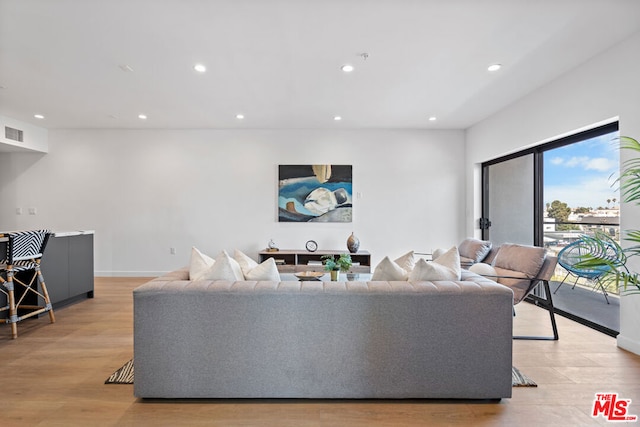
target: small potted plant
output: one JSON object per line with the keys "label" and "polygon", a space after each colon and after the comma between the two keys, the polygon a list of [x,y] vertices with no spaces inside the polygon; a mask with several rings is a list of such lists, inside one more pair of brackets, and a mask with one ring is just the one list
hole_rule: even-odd
{"label": "small potted plant", "polygon": [[324,255],[320,258],[323,260],[324,268],[325,270],[330,272],[332,281],[337,281],[339,277],[339,271],[345,272],[349,271],[352,265],[352,260],[350,254],[341,254],[337,259],[332,255]]}

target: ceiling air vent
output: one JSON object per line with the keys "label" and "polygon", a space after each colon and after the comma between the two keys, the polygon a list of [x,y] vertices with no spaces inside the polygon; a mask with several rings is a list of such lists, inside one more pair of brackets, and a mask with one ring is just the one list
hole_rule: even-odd
{"label": "ceiling air vent", "polygon": [[5,126],[5,138],[8,139],[19,142],[24,142],[23,137],[23,131],[18,129],[10,128],[12,127]]}

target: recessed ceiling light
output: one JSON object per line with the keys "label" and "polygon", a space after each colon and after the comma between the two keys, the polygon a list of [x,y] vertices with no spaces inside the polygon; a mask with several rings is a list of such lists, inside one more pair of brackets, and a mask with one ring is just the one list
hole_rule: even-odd
{"label": "recessed ceiling light", "polygon": [[140,119],[145,120],[147,119],[147,115],[143,114],[139,114],[138,117]]}
{"label": "recessed ceiling light", "polygon": [[193,68],[194,68],[195,71],[202,73],[206,72],[206,66],[202,64],[195,64]]}
{"label": "recessed ceiling light", "polygon": [[127,72],[132,72],[133,70],[133,68],[128,65],[124,64],[119,65],[119,67],[122,71]]}
{"label": "recessed ceiling light", "polygon": [[340,116],[334,116],[334,121],[338,121],[342,120],[342,117]]}
{"label": "recessed ceiling light", "polygon": [[346,64],[342,66],[341,69],[343,72],[348,73],[352,72],[354,69],[354,67],[353,66],[349,64]]}
{"label": "recessed ceiling light", "polygon": [[501,64],[491,64],[487,69],[487,70],[492,72],[497,71],[502,68]]}
{"label": "recessed ceiling light", "polygon": [[40,114],[34,114],[34,117],[37,119],[44,119],[44,116]]}
{"label": "recessed ceiling light", "polygon": [[427,119],[430,121],[435,121],[438,119],[434,116],[432,116]]}
{"label": "recessed ceiling light", "polygon": [[245,118],[246,117],[242,114],[238,114],[237,113],[236,118],[240,120]]}

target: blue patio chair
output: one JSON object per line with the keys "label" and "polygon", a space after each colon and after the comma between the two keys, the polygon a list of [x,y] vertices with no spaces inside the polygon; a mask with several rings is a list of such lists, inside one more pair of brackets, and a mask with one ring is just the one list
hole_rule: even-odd
{"label": "blue patio chair", "polygon": [[605,287],[600,279],[612,269],[608,266],[583,268],[576,266],[579,262],[584,260],[584,255],[591,255],[600,258],[615,260],[617,259],[617,251],[615,247],[609,243],[601,245],[591,244],[586,240],[581,238],[563,248],[558,254],[558,264],[562,266],[567,272],[567,273],[554,292],[556,293],[569,276],[575,277],[574,283],[571,289],[574,289],[579,279],[583,278],[591,282],[595,282],[594,289],[599,287],[602,291],[606,301],[609,305],[608,294]]}

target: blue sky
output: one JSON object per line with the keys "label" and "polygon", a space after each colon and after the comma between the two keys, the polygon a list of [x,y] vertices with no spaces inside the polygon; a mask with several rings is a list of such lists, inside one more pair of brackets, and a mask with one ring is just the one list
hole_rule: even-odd
{"label": "blue sky", "polygon": [[[612,185],[617,175],[619,168],[619,153],[616,143],[613,139],[619,134],[616,132],[587,140],[579,143],[544,152],[544,199],[545,205],[556,199],[566,203],[573,208],[581,206],[596,208],[600,206],[607,207],[607,199],[616,198],[616,206],[619,205],[620,196],[616,185]],[[609,206],[613,206],[613,202]]]}

